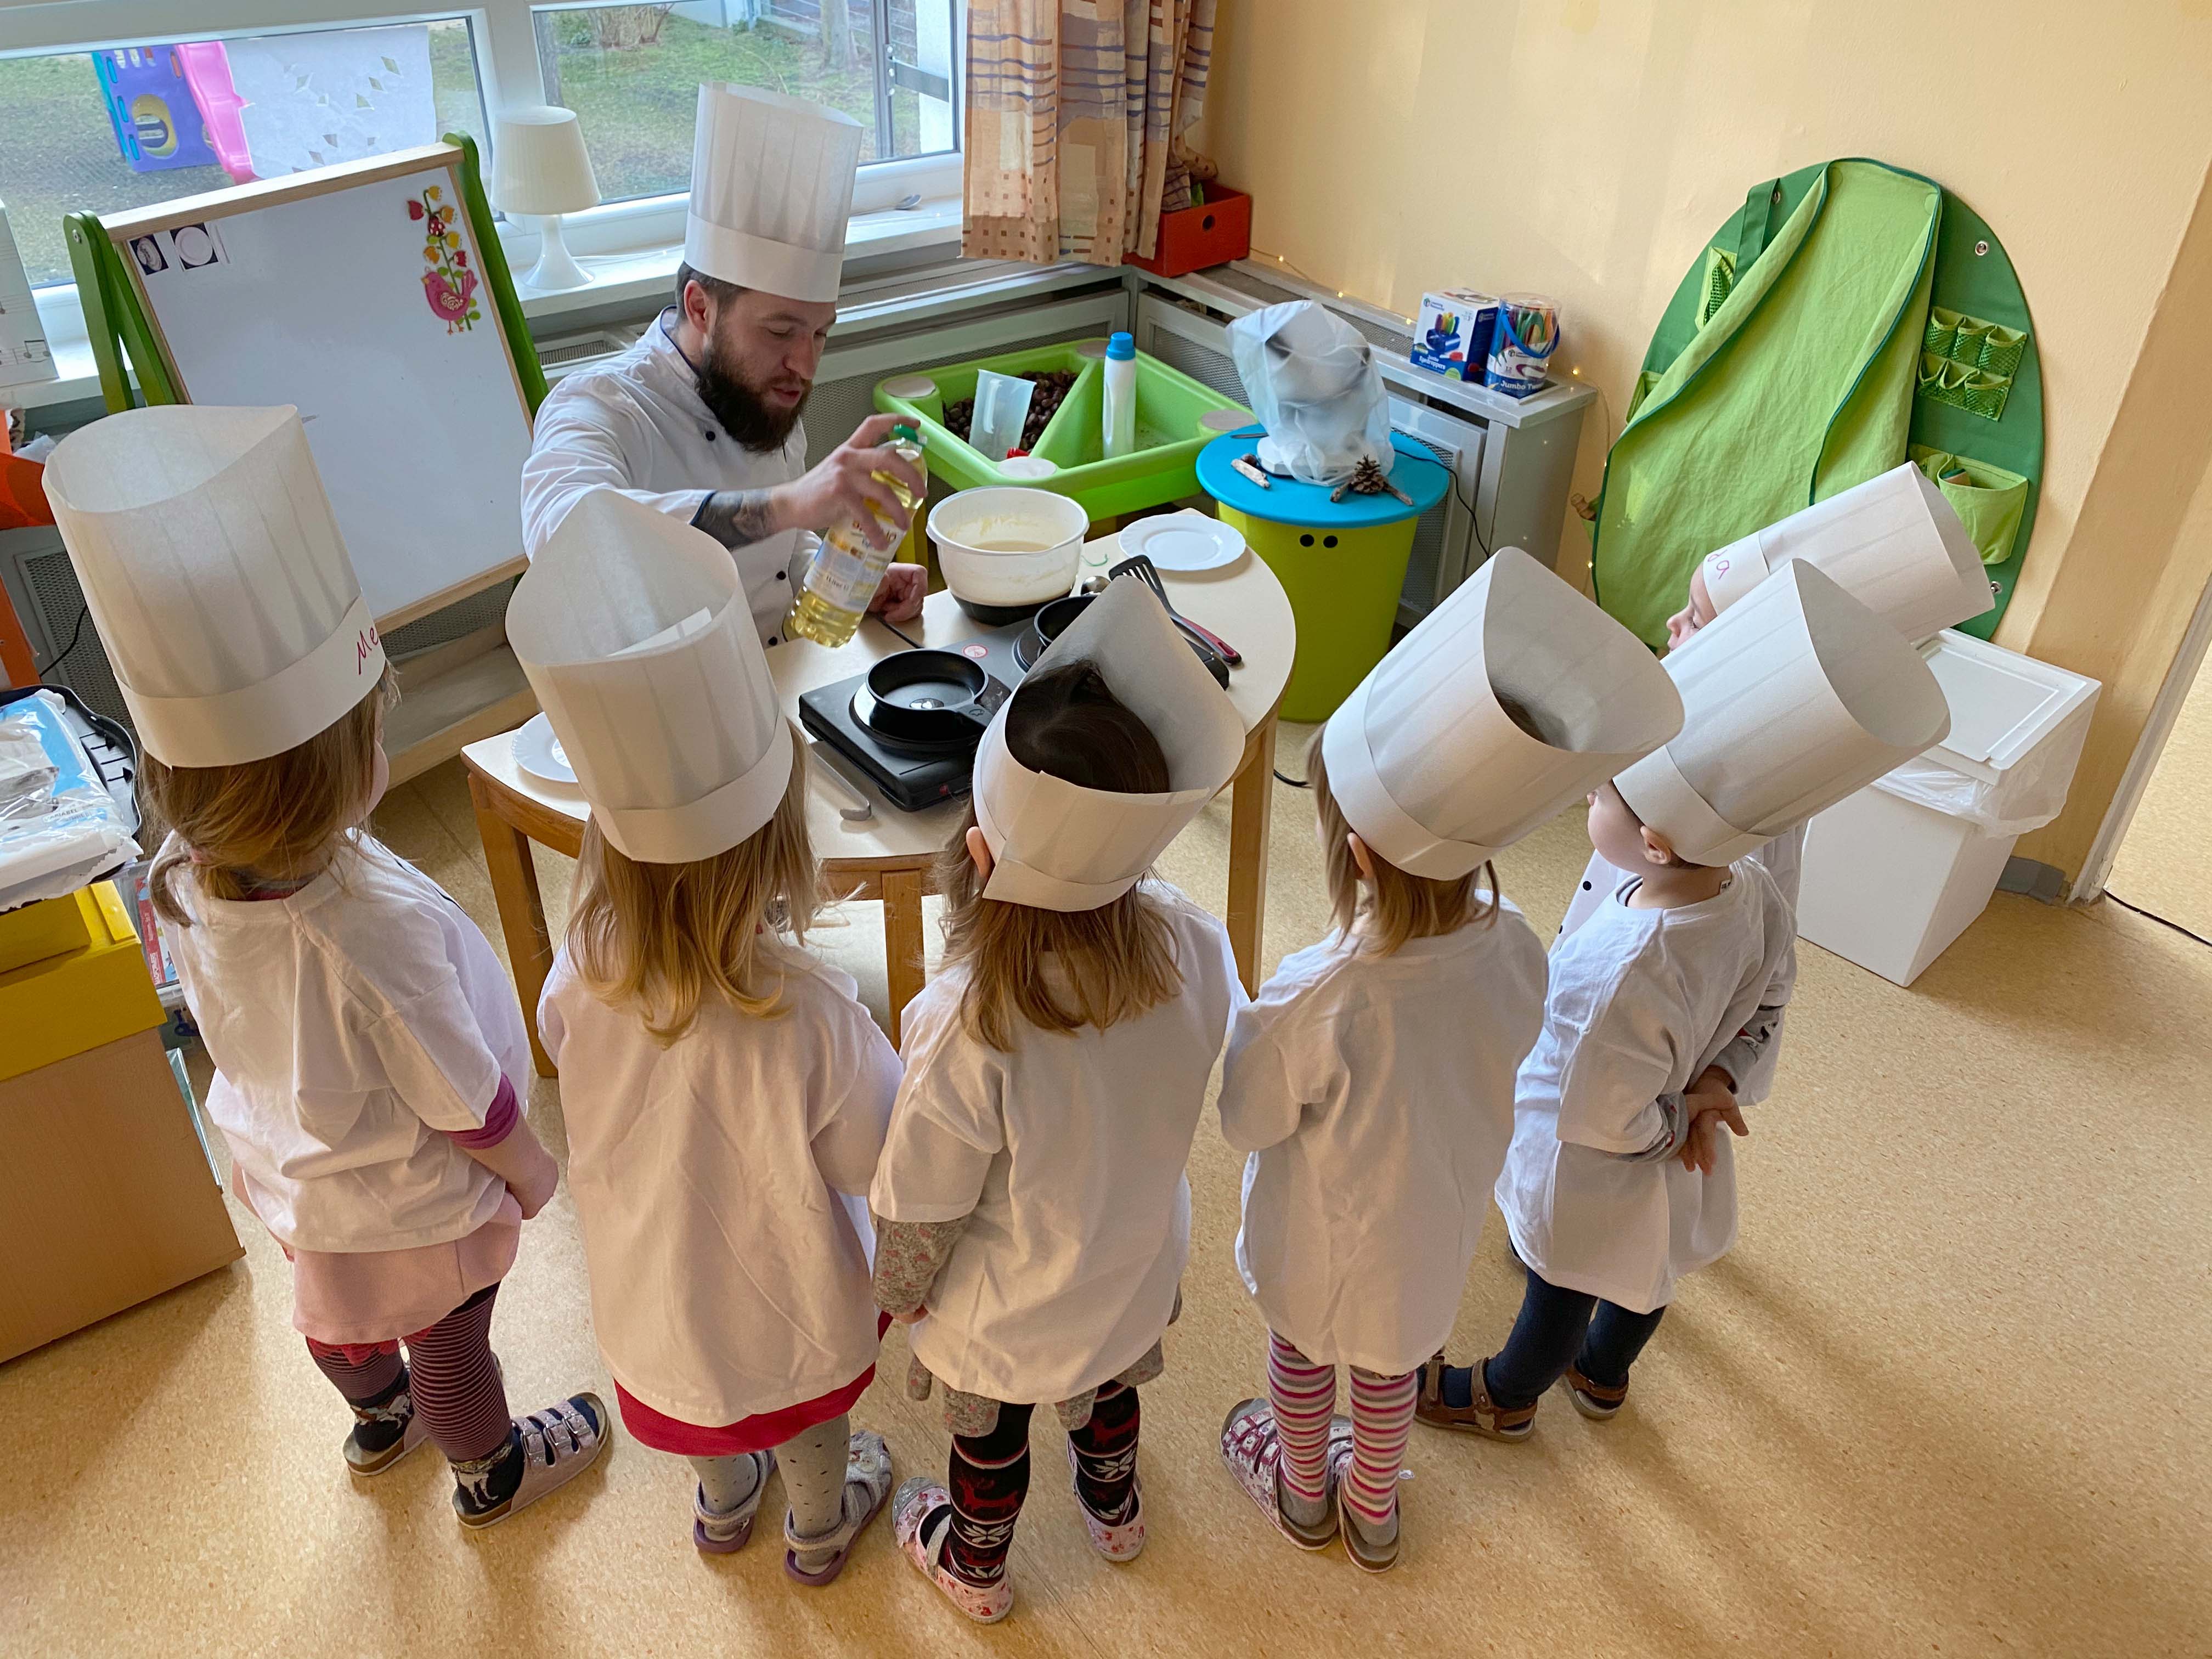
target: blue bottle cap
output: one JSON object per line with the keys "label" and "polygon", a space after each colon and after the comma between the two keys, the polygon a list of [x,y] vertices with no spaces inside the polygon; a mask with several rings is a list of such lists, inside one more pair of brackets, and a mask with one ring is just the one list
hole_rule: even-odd
{"label": "blue bottle cap", "polygon": [[1118,331],[1110,335],[1106,351],[1107,359],[1115,361],[1129,361],[1134,359],[1135,352],[1133,333],[1124,331]]}

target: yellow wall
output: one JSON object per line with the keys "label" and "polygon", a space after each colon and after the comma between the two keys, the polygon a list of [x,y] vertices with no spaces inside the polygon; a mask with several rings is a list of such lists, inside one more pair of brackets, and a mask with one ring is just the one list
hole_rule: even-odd
{"label": "yellow wall", "polygon": [[[2212,161],[2212,0],[2033,0],[1945,6],[1875,0],[1223,0],[1202,143],[1255,203],[1254,242],[1328,286],[1409,313],[1426,288],[1530,289],[1553,295],[1564,308],[1563,367],[1600,387],[1610,408],[1586,423],[1575,488],[1595,495],[1608,441],[1656,320],[1680,276],[1753,183],[1833,156],[1868,155],[1935,177],[1979,210],[2006,241],[2034,316],[2045,386],[2046,471],[2034,544],[2000,641],[2105,678],[2124,662],[2154,690],[2165,659],[2136,630],[2142,599],[2176,603],[2170,567],[2183,515],[2162,507],[2137,526],[2127,492],[2144,477],[2169,477],[2183,505],[2203,469],[2207,433],[2158,376],[2121,417]],[[2133,743],[2132,727],[2107,719],[2065,819],[2027,851],[2075,869]],[[2197,402],[2212,405],[2212,312],[2172,307],[2160,324],[2160,357],[2193,362]],[[2100,598],[2112,591],[2071,561],[2086,510],[2098,541],[2081,559],[2136,567],[2132,613]],[[1559,568],[1577,572],[1587,563],[1587,533],[1571,516]],[[2044,614],[2055,586],[2069,599],[2064,626]],[[2138,686],[2123,700],[2137,726],[2145,697]],[[2107,456],[2119,422],[2129,453]]]}

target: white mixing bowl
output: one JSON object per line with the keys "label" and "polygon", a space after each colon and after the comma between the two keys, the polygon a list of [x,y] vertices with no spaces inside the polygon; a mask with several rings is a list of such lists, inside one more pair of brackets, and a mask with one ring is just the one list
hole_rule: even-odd
{"label": "white mixing bowl", "polygon": [[929,515],[928,528],[947,586],[971,617],[989,625],[1018,621],[1043,604],[1067,594],[1075,581],[1089,520],[1085,511],[1068,496],[1038,489],[1000,486],[973,489],[955,493],[941,501]]}

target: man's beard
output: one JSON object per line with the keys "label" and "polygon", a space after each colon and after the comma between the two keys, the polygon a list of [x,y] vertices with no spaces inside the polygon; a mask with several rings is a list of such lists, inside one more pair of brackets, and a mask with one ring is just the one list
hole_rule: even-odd
{"label": "man's beard", "polygon": [[744,448],[760,453],[780,451],[803,415],[805,398],[787,410],[772,410],[729,365],[717,341],[710,337],[696,380],[702,399],[727,434]]}

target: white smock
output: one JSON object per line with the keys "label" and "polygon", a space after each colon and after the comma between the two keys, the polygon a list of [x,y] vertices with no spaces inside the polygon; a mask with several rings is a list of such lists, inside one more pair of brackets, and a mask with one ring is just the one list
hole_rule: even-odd
{"label": "white smock", "polygon": [[538,1019],[545,1050],[559,1067],[569,1146],[568,1182],[581,1226],[594,1331],[611,1373],[632,1396],[666,1418],[710,1429],[808,1401],[849,1384],[876,1362],[878,1324],[870,1281],[872,1240],[862,1201],[877,1163],[898,1079],[898,1058],[855,995],[854,981],[793,947],[779,945],[785,1007],[774,1017],[749,1016],[716,1000],[702,1002],[694,1027],[666,1048],[652,1039],[637,1013],[609,1006],[579,977],[563,946],[539,1003]]}
{"label": "white smock", "polygon": [[[532,452],[522,470],[521,501],[526,552],[534,558],[577,500],[593,488],[611,488],[690,524],[710,493],[769,488],[799,479],[806,471],[805,427],[796,424],[781,450],[764,453],[744,448],[724,431],[701,397],[695,372],[672,337],[672,307],[631,347],[605,364],[575,371],[556,381],[536,416]],[[782,622],[819,539],[811,532],[787,531],[732,551],[759,636],[767,646],[780,642]]]}
{"label": "white smock", "polygon": [[[1777,981],[1782,1005],[1793,994],[1796,975],[1796,919],[1808,820],[1777,836],[1747,858],[1765,868],[1784,902],[1790,921],[1792,942]],[[1575,932],[1604,902],[1635,878],[1611,864],[1594,850],[1558,932],[1562,938]],[[1737,1096],[1741,1105],[1758,1104],[1770,1097],[1778,1066],[1782,1034],[1788,1019],[1786,1010],[1776,1018],[1771,1035],[1746,1078],[1738,1079]]]}
{"label": "white smock", "polygon": [[1185,1168],[1212,1071],[1243,994],[1223,924],[1178,896],[1163,893],[1183,983],[1176,997],[1112,1026],[1062,1033],[1018,1027],[1012,1051],[990,1049],[966,1033],[960,1015],[968,971],[957,964],[931,981],[903,1012],[905,1074],[871,1196],[873,1210],[886,1222],[969,1220],[928,1297],[928,1316],[909,1329],[911,1352],[948,1389],[1010,1403],[1059,1402],[1100,1386],[1142,1359],[1169,1326],[1189,1248],[1190,1198]]}
{"label": "white smock", "polygon": [[1670,908],[1633,909],[1616,892],[1579,927],[1553,945],[1543,1030],[1516,1078],[1516,1130],[1495,1194],[1519,1258],[1548,1284],[1601,1297],[1634,1312],[1650,1312],[1671,1301],[1678,1278],[1723,1255],[1735,1240],[1737,1212],[1731,1138],[1721,1134],[1712,1174],[1691,1172],[1678,1158],[1629,1161],[1662,1136],[1666,1125],[1656,1097],[1685,1091],[1771,995],[1793,932],[1788,911],[1770,875],[1748,858],[1733,866],[1731,884],[1712,900]]}
{"label": "white smock", "polygon": [[477,924],[431,879],[380,844],[362,837],[353,854],[287,899],[211,900],[180,874],[173,885],[194,925],[165,929],[192,1016],[216,1069],[206,1101],[207,1114],[222,1133],[254,1211],[276,1237],[297,1249],[337,1253],[398,1250],[453,1241],[492,1221],[507,1194],[505,1183],[448,1137],[482,1127],[503,1074],[526,1100],[531,1073],[527,1038],[511,981]]}
{"label": "white smock", "polygon": [[1229,1145],[1248,1152],[1237,1267],[1269,1328],[1318,1363],[1351,1364],[1388,1376],[1410,1371],[1445,1345],[1513,1127],[1514,1075],[1542,1026],[1547,968],[1542,945],[1517,908],[1504,903],[1493,921],[1409,942],[1391,956],[1363,955],[1340,934],[1289,957],[1235,1022],[1218,1104]]}

